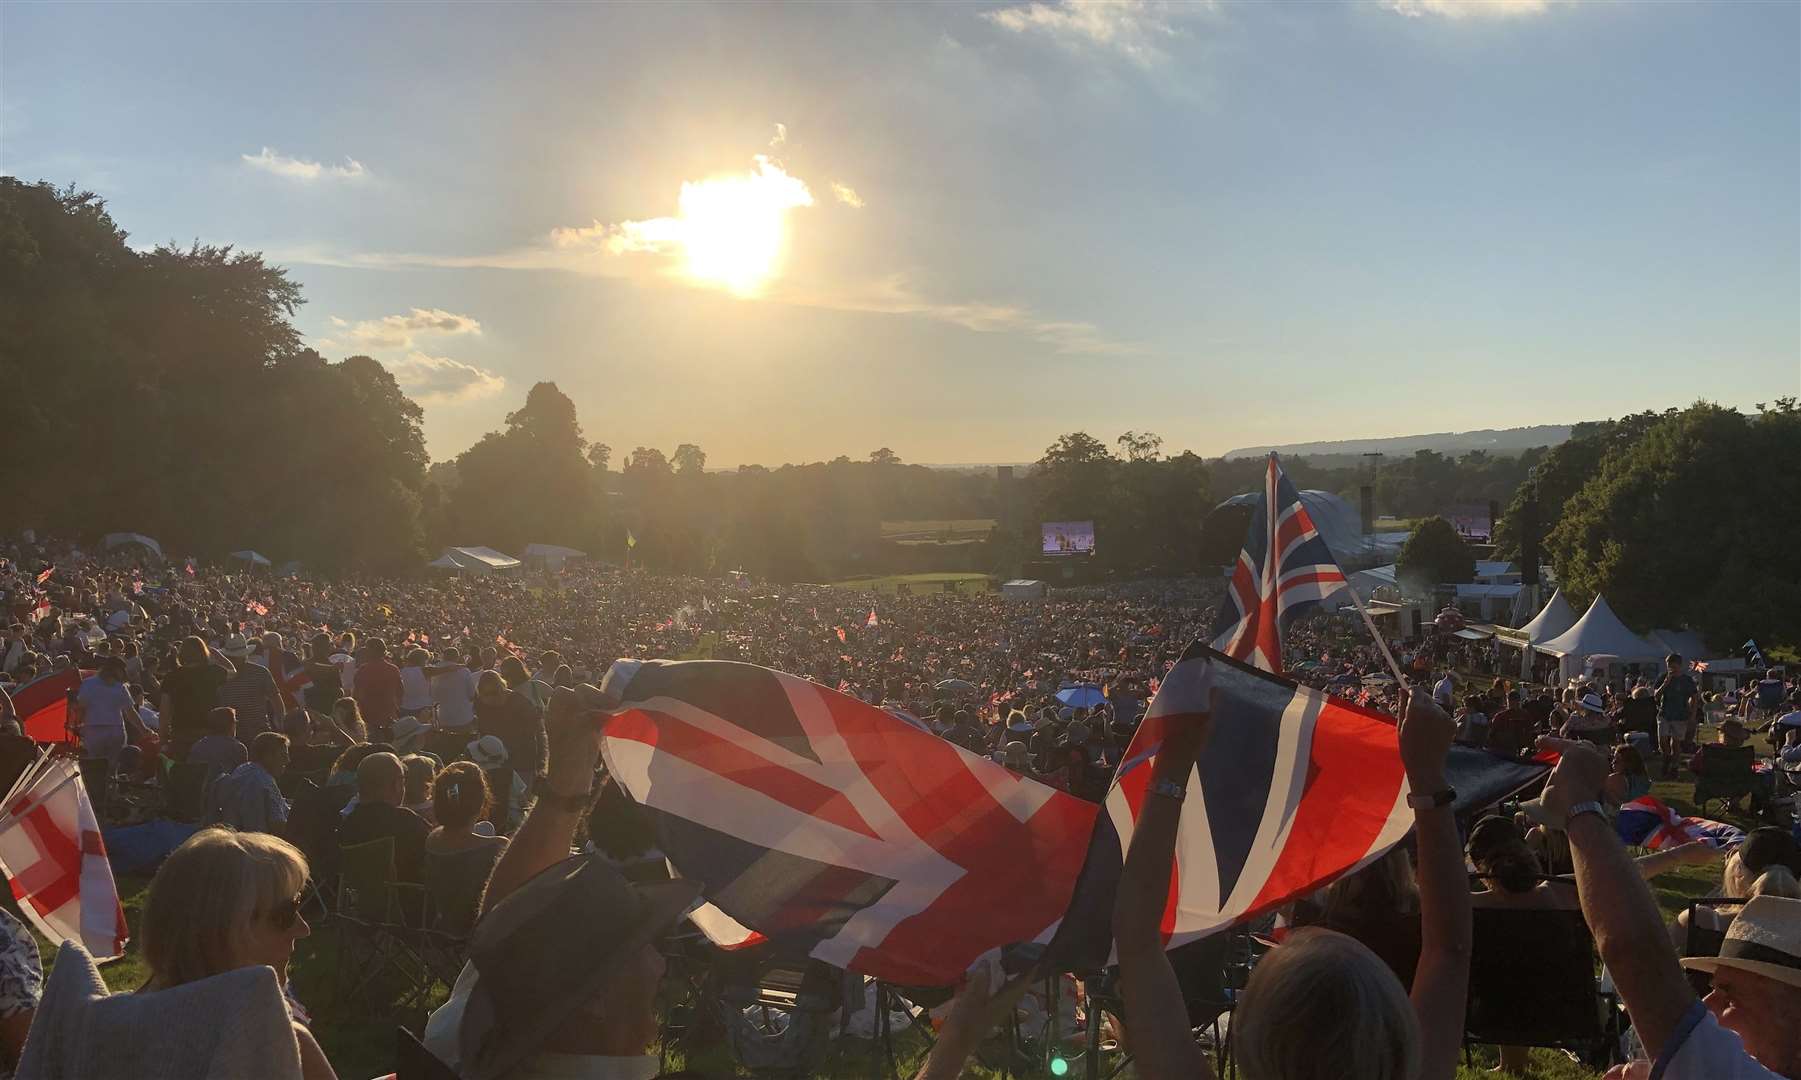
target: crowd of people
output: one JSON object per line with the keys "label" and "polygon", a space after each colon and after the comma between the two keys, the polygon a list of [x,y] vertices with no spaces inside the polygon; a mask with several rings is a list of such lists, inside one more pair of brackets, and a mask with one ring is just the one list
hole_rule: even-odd
{"label": "crowd of people", "polygon": [[[831,587],[745,584],[580,566],[536,575],[331,580],[153,558],[134,546],[100,553],[26,537],[0,549],[0,595],[9,623],[0,650],[0,723],[18,724],[5,690],[71,667],[85,673],[70,714],[85,757],[104,760],[120,780],[193,784],[201,828],[161,865],[137,934],[152,973],[145,998],[254,968],[275,973],[232,989],[242,1028],[182,1053],[271,1055],[266,1075],[333,1076],[285,975],[295,942],[308,934],[304,887],[371,845],[391,846],[394,874],[431,899],[409,916],[468,940],[468,962],[423,1033],[422,1059],[457,1076],[651,1076],[662,958],[654,944],[696,898],[691,884],[625,873],[651,844],[598,766],[597,685],[614,657],[736,659],[809,677],[1081,798],[1099,800],[1161,679],[1192,640],[1207,638],[1222,593],[1217,582],[1170,581],[1058,592],[1044,601],[943,593],[878,597]],[[1715,988],[1702,1009],[1677,963],[1688,927],[1664,925],[1644,878],[1715,853],[1701,844],[1631,864],[1609,816],[1650,788],[1649,764],[1703,771],[1711,744],[1696,744],[1707,704],[1679,656],[1654,684],[1534,687],[1452,674],[1453,655],[1435,638],[1389,643],[1410,690],[1355,620],[1321,616],[1290,629],[1284,651],[1297,680],[1396,716],[1417,819],[1412,844],[1283,913],[1303,927],[1258,965],[1233,1025],[1241,1068],[1257,1080],[1334,1076],[1451,1077],[1461,1045],[1472,906],[1562,907],[1583,912],[1649,1061],[1668,1079],[1801,1074],[1801,856],[1788,827],[1763,829],[1725,861],[1721,893],[1745,905],[1709,911],[1732,948],[1681,965],[1711,974]],[[1130,1044],[1141,1076],[1207,1076],[1158,933],[1175,840],[1176,796],[1151,799],[1134,835],[1114,919]],[[95,994],[44,986],[35,946],[17,920],[0,920],[0,1060],[21,1061],[21,1075],[98,1075],[94,1048],[33,1033],[75,1030]],[[1560,754],[1542,798],[1515,817],[1485,817],[1462,842],[1442,794],[1446,748],[1458,741],[1516,759]],[[976,972],[955,997],[923,1076],[952,1077],[1025,987]],[[1769,732],[1775,765],[1801,766],[1801,689],[1774,675],[1730,703],[1721,746]],[[1158,776],[1184,776],[1205,737],[1204,723],[1164,745]],[[1411,946],[1390,949],[1372,917],[1401,912],[1418,926]],[[99,981],[77,946],[66,946],[57,979]],[[1772,820],[1784,807],[1775,788],[1745,793]],[[101,797],[102,813],[130,813],[130,800]],[[1521,1069],[1523,1050],[1503,1049],[1503,1066]]]}

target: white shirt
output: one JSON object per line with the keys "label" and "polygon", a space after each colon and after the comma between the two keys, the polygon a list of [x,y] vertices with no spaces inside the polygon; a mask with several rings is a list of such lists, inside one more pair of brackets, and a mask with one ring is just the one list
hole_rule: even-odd
{"label": "white shirt", "polygon": [[1434,687],[1433,694],[1435,702],[1447,709],[1451,708],[1454,703],[1454,685],[1450,676],[1446,676]]}
{"label": "white shirt", "polygon": [[158,712],[147,705],[138,706],[138,717],[145,727],[153,731],[160,731],[160,717]]}
{"label": "white shirt", "polygon": [[1746,1052],[1738,1035],[1722,1027],[1711,1012],[1705,1012],[1701,1019],[1679,1043],[1673,1054],[1666,1046],[1663,1058],[1664,1069],[1660,1074],[1653,1069],[1652,1076],[1667,1080],[1781,1080],[1778,1074],[1761,1065]]}
{"label": "white shirt", "polygon": [[423,668],[411,666],[405,666],[400,669],[402,692],[400,708],[409,711],[421,710],[433,703],[433,697],[429,681]]}
{"label": "white shirt", "polygon": [[466,667],[459,664],[451,671],[438,675],[431,680],[431,696],[438,706],[438,721],[442,728],[466,728],[474,723],[473,703],[477,681],[476,675]]}

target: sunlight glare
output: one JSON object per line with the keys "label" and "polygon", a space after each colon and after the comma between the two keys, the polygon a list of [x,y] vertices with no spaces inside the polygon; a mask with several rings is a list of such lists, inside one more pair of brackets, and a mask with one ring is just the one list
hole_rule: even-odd
{"label": "sunlight glare", "polygon": [[757,156],[755,172],[684,182],[679,199],[677,238],[683,249],[686,274],[700,281],[721,285],[740,295],[753,295],[772,274],[785,245],[787,211],[815,204],[807,185],[762,154]]}

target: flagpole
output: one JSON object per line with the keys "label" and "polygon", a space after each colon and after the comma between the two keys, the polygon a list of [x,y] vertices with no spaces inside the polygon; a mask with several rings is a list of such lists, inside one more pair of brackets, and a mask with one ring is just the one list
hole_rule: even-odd
{"label": "flagpole", "polygon": [[1386,642],[1347,576],[1346,587],[1357,610],[1399,685],[1406,687],[1408,683]]}

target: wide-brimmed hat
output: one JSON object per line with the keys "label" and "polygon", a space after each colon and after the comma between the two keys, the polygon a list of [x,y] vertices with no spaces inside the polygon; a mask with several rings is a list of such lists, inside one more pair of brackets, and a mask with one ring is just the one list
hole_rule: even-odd
{"label": "wide-brimmed hat", "polygon": [[505,745],[498,737],[491,735],[484,735],[466,744],[465,750],[470,760],[484,769],[495,769],[507,765],[509,760]]}
{"label": "wide-brimmed hat", "polygon": [[1732,921],[1717,957],[1683,957],[1680,962],[1685,969],[1712,973],[1727,968],[1747,971],[1796,987],[1801,987],[1801,900],[1772,896],[1760,896],[1750,900]]}
{"label": "wide-brimmed hat", "polygon": [[218,646],[218,651],[226,657],[234,659],[243,659],[249,655],[249,645],[246,639],[240,634],[233,633],[221,641]]}
{"label": "wide-brimmed hat", "polygon": [[[424,724],[414,716],[399,716],[392,724],[390,743],[400,752],[408,752],[415,747],[425,728]],[[501,751],[504,757],[504,746]]]}
{"label": "wide-brimmed hat", "polygon": [[1579,704],[1585,710],[1592,712],[1601,713],[1605,711],[1605,704],[1600,696],[1591,692],[1581,698]]}
{"label": "wide-brimmed hat", "polygon": [[637,949],[654,940],[687,911],[699,893],[699,883],[681,880],[633,885],[615,868],[597,858],[581,854],[547,868],[494,907],[476,926],[467,955],[477,974],[462,1001],[453,996],[444,1009],[456,1009],[458,1073],[464,1080],[487,1080],[505,1075],[534,1053],[567,1018],[601,992]]}

